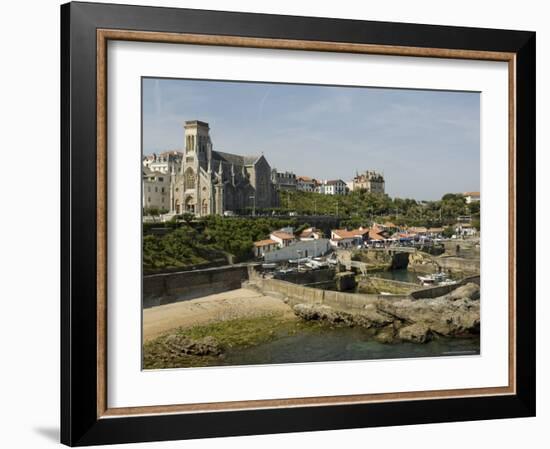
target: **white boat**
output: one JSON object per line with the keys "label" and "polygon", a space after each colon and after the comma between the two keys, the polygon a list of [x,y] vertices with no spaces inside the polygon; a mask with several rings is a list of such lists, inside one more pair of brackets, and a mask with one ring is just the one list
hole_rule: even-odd
{"label": "white boat", "polygon": [[447,281],[447,275],[443,272],[438,272],[440,273],[435,273],[423,276],[419,276],[417,277],[420,282],[424,285],[432,285],[436,284],[439,285],[443,282]]}
{"label": "white boat", "polygon": [[456,285],[458,281],[450,279],[446,279],[444,280],[439,282],[438,285],[442,286],[449,285]]}
{"label": "white boat", "polygon": [[291,273],[296,271],[296,269],[294,268],[283,268],[277,271],[278,274],[286,274]]}
{"label": "white boat", "polygon": [[328,262],[319,259],[319,258],[315,258],[305,263],[305,265],[311,268],[316,269],[320,268],[324,268],[328,266]]}
{"label": "white boat", "polygon": [[288,260],[288,263],[291,264],[298,264],[305,263],[310,261],[310,258],[306,257],[305,258],[291,259]]}
{"label": "white boat", "polygon": [[276,263],[263,263],[262,266],[263,269],[273,269],[277,268],[278,264]]}

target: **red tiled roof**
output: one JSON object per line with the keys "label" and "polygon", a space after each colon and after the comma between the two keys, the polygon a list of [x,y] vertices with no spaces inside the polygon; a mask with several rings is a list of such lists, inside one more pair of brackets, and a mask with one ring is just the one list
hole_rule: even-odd
{"label": "red tiled roof", "polygon": [[270,234],[277,237],[283,240],[290,240],[294,239],[294,235],[281,231],[274,231]]}
{"label": "red tiled roof", "polygon": [[371,231],[369,234],[369,238],[372,240],[385,240],[385,237],[379,234],[375,231]]}
{"label": "red tiled roof", "polygon": [[314,228],[308,228],[306,229],[305,229],[301,232],[300,237],[304,237],[305,238],[311,236],[311,235],[316,233],[319,234],[320,232],[318,229]]}
{"label": "red tiled roof", "polygon": [[363,236],[365,234],[369,232],[369,230],[365,228],[361,230],[357,229],[349,231],[344,229],[337,229],[332,231],[336,239],[354,238],[359,236]]}
{"label": "red tiled roof", "polygon": [[266,240],[261,240],[253,243],[255,247],[261,247],[263,246],[274,245],[278,243],[270,239],[264,239]]}
{"label": "red tiled roof", "polygon": [[410,229],[409,227],[409,232],[419,233],[426,232],[427,232],[427,228],[425,227],[411,227]]}

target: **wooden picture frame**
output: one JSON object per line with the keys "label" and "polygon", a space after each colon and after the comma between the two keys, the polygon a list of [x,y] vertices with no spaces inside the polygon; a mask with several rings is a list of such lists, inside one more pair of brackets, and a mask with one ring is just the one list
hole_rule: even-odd
{"label": "wooden picture frame", "polygon": [[[533,231],[535,212],[535,33],[530,32],[360,21],[86,3],[69,3],[61,7],[61,88],[62,141],[61,316],[61,441],[69,445],[82,445],[321,430],[453,421],[535,416],[535,253],[532,247],[515,239],[527,230]],[[117,40],[371,54],[506,61],[509,67],[509,202],[510,208],[509,225],[509,383],[507,387],[323,397],[108,409],[107,403],[106,345],[107,213],[106,47],[108,40]]]}

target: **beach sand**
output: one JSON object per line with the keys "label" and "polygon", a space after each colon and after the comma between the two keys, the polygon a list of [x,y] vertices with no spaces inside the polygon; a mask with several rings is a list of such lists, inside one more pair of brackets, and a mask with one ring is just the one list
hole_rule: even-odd
{"label": "beach sand", "polygon": [[148,341],[179,327],[190,327],[218,321],[240,318],[247,318],[271,315],[283,316],[289,319],[297,319],[291,308],[278,297],[265,295],[252,289],[242,288],[200,298],[154,307],[143,310],[143,340]]}

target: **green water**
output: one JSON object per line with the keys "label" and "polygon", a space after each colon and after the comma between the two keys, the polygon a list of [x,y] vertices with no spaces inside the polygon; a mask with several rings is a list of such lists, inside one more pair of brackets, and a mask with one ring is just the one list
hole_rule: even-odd
{"label": "green water", "polygon": [[418,279],[419,273],[405,269],[396,269],[398,270],[393,270],[373,272],[367,273],[372,276],[397,281],[420,284]]}
{"label": "green water", "polygon": [[327,329],[322,332],[305,332],[276,339],[270,342],[247,348],[234,349],[227,352],[224,358],[220,360],[220,365],[243,365],[297,363],[355,360],[392,359],[447,356],[478,355],[480,350],[479,337],[467,338],[438,338],[424,344],[407,343],[387,344],[379,343],[372,339],[368,331],[358,328],[336,328]]}

